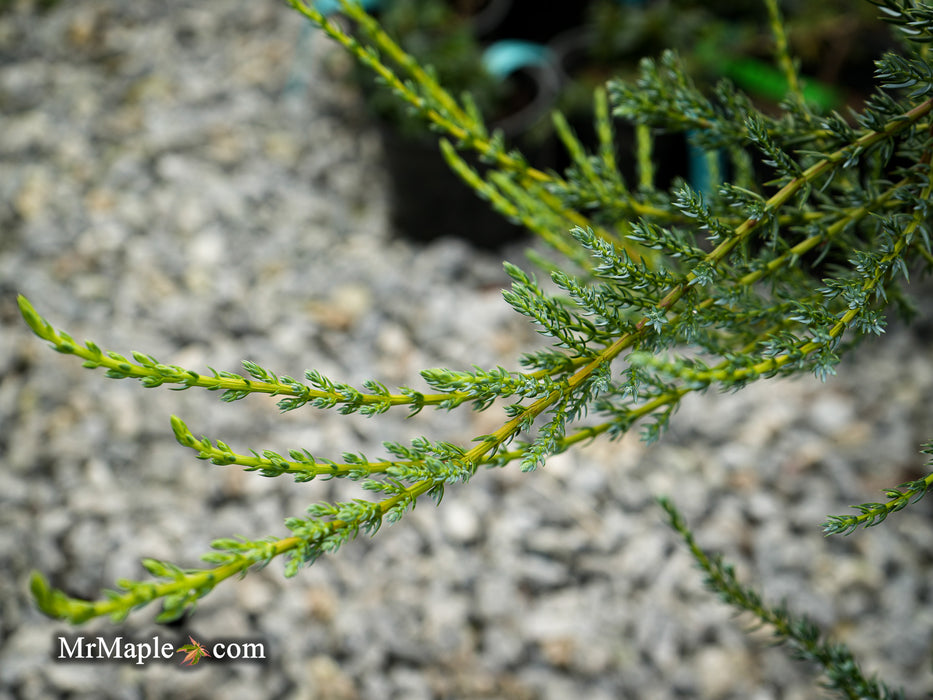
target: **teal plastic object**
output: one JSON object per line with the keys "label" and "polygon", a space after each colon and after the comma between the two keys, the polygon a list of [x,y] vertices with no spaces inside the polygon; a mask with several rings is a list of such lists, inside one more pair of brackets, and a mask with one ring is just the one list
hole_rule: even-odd
{"label": "teal plastic object", "polygon": [[[320,12],[325,15],[333,14],[341,9],[341,4],[339,0],[314,0],[311,4]],[[377,9],[382,4],[380,0],[358,0],[358,3],[368,12]]]}
{"label": "teal plastic object", "polygon": [[482,56],[482,62],[485,69],[493,76],[502,79],[523,68],[553,64],[553,55],[550,49],[542,44],[521,40],[508,39],[495,42],[485,49]]}
{"label": "teal plastic object", "polygon": [[[692,187],[707,197],[712,196],[722,182],[722,174],[726,164],[726,159],[723,151],[709,152],[689,142],[689,133],[688,136],[688,179]],[[710,158],[715,160],[715,168],[711,168]]]}

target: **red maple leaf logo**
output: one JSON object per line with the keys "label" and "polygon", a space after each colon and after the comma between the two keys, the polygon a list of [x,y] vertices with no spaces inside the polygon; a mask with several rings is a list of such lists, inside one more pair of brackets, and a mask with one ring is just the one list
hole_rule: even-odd
{"label": "red maple leaf logo", "polygon": [[186,657],[182,660],[182,664],[192,666],[198,663],[204,657],[210,658],[210,654],[206,650],[203,645],[197,642],[189,635],[190,644],[183,645],[175,651],[177,652],[187,651]]}

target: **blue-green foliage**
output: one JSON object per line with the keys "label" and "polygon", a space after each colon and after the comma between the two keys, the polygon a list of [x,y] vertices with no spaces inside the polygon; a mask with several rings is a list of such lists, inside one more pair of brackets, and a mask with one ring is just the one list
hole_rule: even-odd
{"label": "blue-green foliage", "polygon": [[[386,440],[382,457],[347,452],[330,459],[301,450],[237,452],[223,441],[194,435],[180,418],[171,419],[176,439],[210,464],[299,480],[344,478],[360,485],[362,499],[312,504],[304,517],[286,519],[287,538],[215,540],[203,570],[146,560],[151,582],[121,581],[97,603],[72,599],[35,574],[31,589],[44,612],[77,623],[102,614],[120,618],[139,605],[162,599],[165,619],[182,614],[221,581],[283,555],[288,576],[359,535],[400,519],[425,495],[439,503],[447,485],[467,483],[482,466],[539,469],[549,456],[596,437],[616,438],[636,428],[648,443],[661,438],[681,399],[692,392],[739,389],[754,381],[806,371],[823,378],[837,371],[843,354],[864,336],[883,334],[891,304],[904,310],[909,271],[933,265],[930,241],[933,66],[925,50],[933,29],[932,6],[907,0],[871,0],[904,40],[904,51],[879,58],[878,87],[858,114],[825,113],[808,104],[789,54],[775,0],[765,0],[777,45],[775,61],[784,72],[789,91],[779,110],[764,111],[727,81],[701,92],[674,52],[643,59],[634,82],[612,81],[594,97],[596,143],[587,147],[560,114],[553,122],[571,163],[563,173],[538,171],[487,127],[471,99],[457,100],[354,3],[343,3],[353,34],[300,0],[291,5],[347,50],[436,133],[446,162],[492,207],[541,237],[557,258],[534,257],[547,275],[540,278],[515,262],[504,265],[512,282],[503,299],[550,341],[550,347],[523,353],[516,362],[521,368],[426,369],[420,375],[424,386],[389,389],[375,378],[356,388],[311,369],[299,380],[244,361],[245,375],[211,369],[208,374],[162,363],[142,352],[128,357],[59,332],[21,298],[23,318],[40,338],[112,378],[138,379],[144,387],[217,390],[228,403],[259,393],[277,397],[281,411],[309,408],[376,416],[401,406],[412,415],[426,408],[501,411],[502,426],[464,446],[420,436],[407,444]],[[830,686],[846,697],[895,698],[884,684],[864,677],[844,647],[823,642],[813,624],[771,606],[737,582],[731,568],[701,551],[670,500],[661,503],[716,591],[730,604],[759,616],[802,657],[818,663]],[[725,163],[725,180],[710,188],[693,187],[680,177],[665,191],[653,183],[652,133],[680,134]],[[932,474],[886,491],[888,502],[856,506],[857,515],[830,516],[823,528],[831,535],[874,525],[924,496],[933,481]],[[638,183],[625,181],[614,142],[618,124],[632,122],[637,134]],[[480,174],[459,152],[475,151],[488,167]]]}

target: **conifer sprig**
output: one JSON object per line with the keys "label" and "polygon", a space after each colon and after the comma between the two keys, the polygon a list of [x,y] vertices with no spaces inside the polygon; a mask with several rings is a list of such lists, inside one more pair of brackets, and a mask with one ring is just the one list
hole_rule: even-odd
{"label": "conifer sprig", "polygon": [[[157,581],[118,580],[116,590],[106,590],[104,599],[92,601],[71,597],[61,590],[53,588],[41,573],[34,571],[29,584],[38,608],[51,617],[80,624],[96,617],[108,616],[115,621],[121,621],[133,610],[159,600],[163,607],[155,621],[170,622],[193,610],[199,600],[210,593],[218,583],[237,575],[244,575],[250,568],[263,567],[279,556],[286,556],[285,575],[289,577],[296,575],[301,566],[311,564],[325,553],[334,552],[361,532],[376,534],[384,520],[395,522],[414,506],[419,498],[429,493],[438,503],[443,495],[445,483],[464,481],[473,470],[458,459],[452,460],[446,446],[440,446],[440,457],[422,462],[442,467],[438,472],[408,486],[397,483],[364,482],[364,487],[389,495],[379,502],[358,499],[343,503],[320,503],[309,506],[307,518],[290,517],[284,523],[294,535],[283,538],[269,538],[254,541],[227,538],[212,541],[213,551],[202,556],[202,560],[217,566],[205,569],[184,569],[168,562],[145,559],[142,564]],[[437,448],[427,446],[414,448],[423,456]]]}
{"label": "conifer sprig", "polygon": [[277,556],[291,552],[302,543],[297,537],[274,541],[247,542],[236,540],[219,540],[214,543],[217,548],[225,550],[222,565],[209,569],[181,569],[173,564],[152,559],[143,560],[143,565],[152,576],[162,580],[141,582],[122,579],[117,582],[117,590],[104,590],[105,598],[97,601],[89,601],[70,597],[62,591],[51,587],[47,579],[38,572],[33,572],[30,581],[31,592],[40,610],[50,617],[80,624],[96,617],[108,616],[115,622],[121,621],[132,611],[156,600],[162,600],[162,611],[155,621],[166,622],[176,619],[192,609],[199,599],[211,592],[216,585],[231,577],[245,573],[250,567],[266,564]]}
{"label": "conifer sprig", "polygon": [[[902,483],[898,487],[883,490],[888,501],[881,503],[876,502],[852,506],[859,513],[855,515],[831,515],[823,525],[823,530],[826,535],[841,534],[849,534],[861,527],[872,527],[882,523],[891,515],[922,499],[933,486],[933,471],[922,478]],[[928,443],[921,452],[933,455],[933,443]],[[933,466],[933,460],[928,460],[927,466]]]}
{"label": "conifer sprig", "polygon": [[765,603],[759,593],[739,581],[732,566],[724,561],[721,556],[712,555],[700,548],[685,519],[670,500],[662,497],[658,501],[667,514],[670,526],[681,536],[698,566],[706,575],[705,582],[708,588],[717,594],[724,602],[740,611],[752,614],[758,622],[771,628],[777,642],[789,645],[798,659],[817,664],[825,677],[827,688],[836,691],[840,697],[850,700],[904,700],[903,691],[890,689],[886,684],[874,678],[866,678],[846,645],[824,641],[818,627],[806,617],[795,617],[784,605],[772,606]]}
{"label": "conifer sprig", "polygon": [[[369,69],[403,101],[415,110],[432,129],[450,137],[458,148],[474,151],[485,161],[494,165],[499,176],[498,185],[500,193],[506,196],[505,184],[513,179],[517,189],[513,193],[530,192],[551,214],[564,222],[563,230],[576,226],[590,226],[601,236],[611,240],[620,240],[612,231],[593,222],[579,210],[566,206],[554,192],[569,189],[567,183],[555,173],[532,168],[518,151],[507,150],[502,133],[489,133],[481,116],[474,110],[462,105],[442,87],[429,70],[399,46],[359,4],[350,0],[340,0],[341,10],[360,32],[360,37],[353,36],[310,4],[299,0],[287,0],[292,7],[353,55],[362,65]],[[634,213],[646,213],[644,204],[630,196],[623,199]],[[554,230],[532,227],[545,240],[552,242],[561,238]],[[453,169],[470,183],[465,163]],[[608,129],[608,119],[601,129]]]}
{"label": "conifer sprig", "polygon": [[339,412],[345,414],[359,412],[367,416],[382,413],[396,406],[406,406],[414,414],[427,405],[452,407],[471,397],[467,394],[448,393],[428,395],[403,387],[399,393],[393,394],[383,385],[374,381],[366,381],[363,392],[347,384],[333,382],[316,370],[308,370],[305,375],[307,384],[288,376],[281,377],[251,361],[242,362],[248,376],[209,368],[210,374],[204,374],[175,365],[163,364],[151,356],[140,352],[132,352],[132,361],[120,353],[102,350],[93,340],[80,344],[67,332],[56,329],[38,313],[26,298],[20,294],[18,302],[23,318],[37,336],[49,342],[58,353],[74,355],[84,360],[83,366],[90,369],[104,368],[109,379],[137,379],[147,389],[171,384],[173,390],[184,390],[196,387],[221,392],[221,400],[232,403],[252,394],[286,397],[277,402],[283,412],[306,406],[324,409],[338,407]]}
{"label": "conifer sprig", "polygon": [[[554,287],[514,264],[505,264],[512,282],[504,300],[552,340],[551,347],[521,355],[522,372],[503,367],[423,370],[423,390],[403,386],[392,392],[376,379],[354,387],[308,369],[301,379],[278,375],[254,362],[243,362],[244,374],[213,370],[203,374],[135,352],[129,358],[56,330],[21,296],[21,314],[37,336],[112,378],[136,379],[145,387],[218,390],[228,403],[256,393],[277,397],[282,411],[308,407],[374,416],[403,405],[411,415],[427,407],[503,411],[500,427],[464,446],[427,438],[383,443],[385,454],[375,459],[350,451],[331,459],[305,450],[238,452],[221,440],[196,436],[179,417],[171,420],[175,438],[205,462],[302,482],[340,478],[355,482],[366,498],[311,504],[304,516],[285,519],[286,537],[216,540],[203,559],[209,568],[183,568],[167,562],[143,560],[151,581],[121,581],[98,602],[71,598],[35,573],[32,592],[44,612],[77,623],[102,615],[120,619],[139,606],[162,600],[161,621],[183,615],[220,582],[283,556],[288,576],[359,535],[400,519],[424,497],[440,502],[447,486],[469,482],[481,466],[538,469],[549,456],[598,437],[618,438],[639,425],[647,442],[659,439],[684,395],[714,388],[733,390],[760,379],[810,370],[822,378],[833,372],[842,353],[861,335],[883,333],[888,302],[900,299],[911,265],[933,266],[931,247],[933,64],[921,45],[932,37],[933,13],[925,3],[873,0],[908,40],[908,51],[879,59],[877,77],[882,85],[858,115],[819,114],[807,103],[775,0],[765,0],[775,40],[775,59],[789,87],[781,115],[763,114],[744,93],[725,81],[705,93],[689,77],[674,52],[643,61],[635,84],[612,81],[594,96],[596,143],[588,148],[560,114],[552,121],[572,163],[563,174],[537,170],[489,129],[469,98],[457,100],[354,2],[341,2],[351,29],[320,14],[312,4],[289,0],[289,4],[334,39],[439,133],[442,153],[454,171],[496,210],[542,237],[563,259],[542,263]],[[715,590],[730,604],[754,614],[802,657],[818,663],[831,686],[845,697],[901,697],[862,673],[846,648],[824,642],[813,624],[764,603],[759,595],[738,582],[731,567],[702,551],[671,502],[661,503]],[[668,193],[656,187],[652,130],[684,134],[699,148],[727,153],[733,181],[706,189],[678,180]],[[888,502],[857,505],[855,515],[831,516],[823,526],[828,535],[873,526],[927,494],[933,474],[885,491]],[[627,183],[619,172],[613,117],[634,122],[639,182]],[[466,149],[478,153],[490,170],[473,168],[460,153]]]}

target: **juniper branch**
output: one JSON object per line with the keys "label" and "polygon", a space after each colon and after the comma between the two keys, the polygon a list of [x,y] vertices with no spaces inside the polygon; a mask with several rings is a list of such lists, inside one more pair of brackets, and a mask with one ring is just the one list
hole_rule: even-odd
{"label": "juniper branch", "polygon": [[[823,525],[823,530],[826,535],[841,534],[849,534],[861,527],[873,527],[885,521],[889,515],[900,511],[922,499],[933,486],[933,471],[922,478],[902,483],[898,487],[883,490],[888,502],[882,503],[867,503],[851,507],[857,511],[859,515],[831,515]],[[922,451],[927,454],[933,454],[933,443],[928,443]],[[933,460],[929,460],[926,466],[933,466]]]}
{"label": "juniper branch", "polygon": [[79,624],[96,617],[109,616],[115,621],[121,621],[133,610],[157,600],[162,600],[162,611],[156,621],[166,622],[176,619],[193,609],[197,602],[223,581],[237,575],[244,575],[253,567],[263,567],[276,557],[287,555],[286,576],[294,576],[301,566],[312,563],[325,553],[335,551],[362,531],[372,534],[379,530],[383,519],[398,520],[423,495],[433,493],[437,500],[443,493],[444,478],[427,478],[406,487],[399,486],[391,496],[378,502],[358,500],[344,504],[318,504],[309,508],[310,519],[288,518],[285,525],[295,534],[286,538],[255,541],[223,539],[212,542],[214,550],[201,558],[218,566],[207,569],[183,569],[174,565],[149,559],[143,561],[146,570],[162,582],[124,580],[117,581],[118,590],[105,591],[105,600],[89,601],[68,596],[64,591],[52,588],[40,573],[34,572],[31,579],[31,591],[38,606],[48,616]]}
{"label": "juniper branch", "polygon": [[827,679],[826,686],[838,692],[840,696],[852,700],[902,700],[904,696],[901,691],[891,689],[876,679],[865,678],[847,646],[824,641],[817,626],[805,617],[795,617],[783,606],[772,607],[765,603],[758,592],[741,584],[736,577],[734,569],[720,557],[709,554],[699,547],[692,532],[681,514],[670,500],[662,497],[657,500],[668,516],[669,524],[682,538],[698,566],[706,575],[706,585],[713,592],[717,593],[724,602],[741,611],[749,612],[761,622],[771,628],[777,641],[791,645],[797,658],[817,664]]}
{"label": "juniper branch", "polygon": [[[21,296],[19,309],[34,332],[60,352],[80,357],[88,368],[103,368],[109,377],[138,379],[145,387],[204,388],[231,402],[253,393],[279,396],[283,411],[305,406],[375,415],[395,407],[452,409],[468,402],[479,411],[511,398],[499,429],[475,438],[471,448],[420,438],[406,444],[385,441],[386,459],[344,452],[339,461],[317,458],[307,451],[236,453],[223,441],[196,437],[178,417],[171,420],[177,440],[208,462],[304,481],[342,477],[356,482],[375,499],[311,505],[306,516],[285,521],[291,536],[261,540],[218,539],[204,559],[215,568],[189,569],[147,559],[143,564],[155,582],[122,581],[102,602],[79,601],[51,588],[39,574],[33,577],[33,592],[44,612],[77,622],[99,615],[122,616],[141,604],[164,598],[163,619],[182,614],[221,581],[284,556],[287,576],[351,539],[399,519],[425,495],[439,502],[447,485],[469,481],[481,465],[537,468],[548,456],[600,435],[618,437],[643,422],[645,440],[656,440],[683,396],[716,383],[730,389],[759,378],[812,366],[819,374],[831,371],[844,333],[882,332],[881,310],[914,252],[929,262],[930,178],[928,152],[933,72],[923,59],[888,57],[879,62],[879,76],[891,89],[911,91],[901,99],[875,94],[853,126],[836,116],[812,118],[803,105],[775,3],[769,0],[778,58],[799,105],[787,104],[792,119],[759,115],[746,97],[722,83],[711,100],[695,88],[672,54],[645,63],[636,87],[614,83],[594,97],[599,145],[589,154],[560,115],[554,121],[573,163],[565,177],[531,168],[519,154],[506,151],[501,135],[490,135],[470,101],[458,102],[353,2],[342,6],[361,31],[359,40],[300,0],[288,2],[351,53],[448,139],[440,143],[449,165],[500,212],[533,230],[586,273],[574,274],[556,262],[547,267],[561,294],[547,294],[529,273],[507,265],[514,284],[505,299],[555,340],[552,348],[523,355],[524,373],[475,367],[472,371],[424,370],[422,378],[435,394],[403,387],[394,393],[375,380],[356,388],[308,370],[300,382],[245,361],[245,375],[214,371],[205,375],[134,352],[131,360],[55,329]],[[696,141],[705,148],[727,148],[740,168],[735,183],[703,196],[685,186],[665,194],[654,189],[650,128],[702,130]],[[780,609],[768,608],[735,581],[730,569],[699,551],[671,508],[671,520],[720,589],[765,620],[832,675],[851,660]],[[835,516],[827,525],[843,532],[876,523],[926,492],[933,476],[887,491],[889,504],[864,504],[856,517]],[[618,174],[610,115],[632,118],[636,125],[641,190],[632,192]],[[798,268],[802,258],[833,246],[849,252],[848,270],[818,282]],[[925,36],[927,17],[894,0],[878,0],[909,34]],[[780,188],[752,182],[751,143],[776,166]],[[838,686],[873,693],[880,687],[850,673],[839,676]],[[456,149],[472,149],[493,167],[484,174],[467,165]],[[668,353],[684,344],[703,353],[698,357],[670,357]],[[615,229],[595,227],[591,222],[612,222]],[[659,252],[654,258],[643,253],[642,244]]]}
{"label": "juniper branch", "polygon": [[367,382],[364,392],[348,385],[333,382],[314,369],[305,373],[311,385],[300,382],[289,376],[280,377],[251,361],[244,361],[244,366],[251,378],[231,372],[210,369],[210,376],[175,365],[162,364],[148,354],[132,352],[133,361],[116,352],[103,350],[91,340],[79,345],[66,331],[57,330],[41,316],[24,296],[20,295],[17,300],[23,318],[37,336],[46,341],[58,352],[77,356],[84,360],[83,366],[90,369],[104,368],[109,379],[137,379],[146,389],[172,384],[177,391],[195,387],[222,392],[222,401],[233,402],[254,393],[285,397],[277,403],[281,410],[288,411],[307,405],[322,409],[340,406],[340,413],[360,412],[366,415],[376,415],[396,406],[407,406],[413,413],[428,405],[452,407],[470,398],[468,394],[449,393],[426,395],[404,387],[400,393],[392,394],[379,382]]}
{"label": "juniper branch", "polygon": [[800,83],[797,67],[796,67],[789,51],[785,25],[778,5],[777,0],[765,0],[765,4],[769,17],[770,29],[775,41],[775,57],[787,83],[789,95],[803,112],[809,116],[805,109],[805,98]]}
{"label": "juniper branch", "polygon": [[[546,188],[536,188],[537,196],[553,213],[567,222],[567,226],[591,226],[599,235],[611,240],[619,239],[606,228],[593,224],[582,212],[565,207],[549,190],[566,188],[566,183],[554,173],[546,173],[529,165],[518,153],[505,151],[500,136],[489,136],[485,126],[472,112],[461,107],[457,102],[417,60],[403,50],[357,2],[341,0],[341,9],[372,42],[367,48],[310,5],[300,0],[288,0],[290,5],[342,46],[387,84],[400,98],[410,105],[433,127],[452,138],[458,146],[475,151],[483,159],[506,172],[517,174],[522,187],[530,188],[547,184]],[[629,197],[627,201],[632,211],[641,214],[658,212]],[[412,78],[404,81],[379,56],[380,51]],[[456,169],[457,174],[463,174],[462,169]]]}

